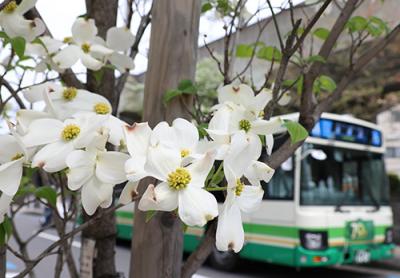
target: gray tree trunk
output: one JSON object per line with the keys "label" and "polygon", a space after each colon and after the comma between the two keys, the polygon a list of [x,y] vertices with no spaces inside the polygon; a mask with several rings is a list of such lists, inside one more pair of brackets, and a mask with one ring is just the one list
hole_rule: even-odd
{"label": "gray tree trunk", "polygon": [[[143,118],[153,127],[159,122],[163,120],[170,122],[177,117],[190,118],[183,105],[184,102],[190,109],[192,101],[190,97],[175,99],[166,107],[163,102],[163,94],[169,89],[176,88],[180,81],[186,79],[194,79],[197,58],[198,34],[201,1],[195,0],[155,0],[153,8],[149,60],[145,84],[144,114]],[[145,213],[140,211],[136,207],[134,221],[134,237],[132,243],[132,253],[130,277],[173,278],[180,277],[183,245],[183,238],[182,225],[179,219],[175,214],[158,212],[149,222],[145,224]],[[150,178],[141,183],[139,191],[143,192],[149,182],[154,182]]]}
{"label": "gray tree trunk", "polygon": [[0,278],[5,278],[6,276],[6,249],[7,251],[6,245],[2,245],[4,246],[0,246]]}
{"label": "gray tree trunk", "polygon": [[[91,239],[96,241],[95,246],[95,257],[93,261],[93,277],[100,278],[117,277],[117,273],[115,263],[116,220],[114,214],[108,214],[103,216],[100,220],[83,231],[82,236],[82,240],[87,239]],[[86,0],[87,12],[87,16],[94,19],[99,32],[98,35],[105,39],[107,30],[111,27],[116,25],[116,21],[118,9],[118,0]],[[100,81],[101,82],[97,82],[93,72],[89,70],[87,77],[87,89],[91,91],[102,95],[108,99],[113,104],[115,100],[115,93],[114,89],[115,81],[114,71],[110,69],[102,69],[104,72]],[[88,215],[84,215],[84,219],[88,219]],[[97,214],[101,209],[99,208]]]}

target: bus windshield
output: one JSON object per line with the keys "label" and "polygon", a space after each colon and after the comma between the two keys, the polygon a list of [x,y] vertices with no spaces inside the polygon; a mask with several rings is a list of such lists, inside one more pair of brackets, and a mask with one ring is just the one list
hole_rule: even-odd
{"label": "bus windshield", "polygon": [[310,144],[305,144],[302,152],[301,173],[301,186],[300,205],[331,206],[353,206],[357,205],[372,206],[387,205],[389,200],[388,183],[383,160],[383,155],[378,153],[333,147]]}

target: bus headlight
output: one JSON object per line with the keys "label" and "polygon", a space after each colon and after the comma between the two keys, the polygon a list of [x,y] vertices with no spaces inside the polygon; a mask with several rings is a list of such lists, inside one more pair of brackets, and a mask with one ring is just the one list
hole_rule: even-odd
{"label": "bus headlight", "polygon": [[324,250],[328,248],[328,239],[327,232],[325,231],[312,231],[300,230],[300,242],[302,247],[309,250]]}
{"label": "bus headlight", "polygon": [[385,240],[384,242],[388,244],[393,243],[393,228],[387,228],[385,232]]}

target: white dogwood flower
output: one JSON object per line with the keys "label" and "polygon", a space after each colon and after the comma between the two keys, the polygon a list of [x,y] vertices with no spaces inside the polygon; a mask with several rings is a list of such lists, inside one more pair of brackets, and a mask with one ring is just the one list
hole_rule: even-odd
{"label": "white dogwood flower", "polygon": [[214,154],[207,154],[202,158],[185,167],[182,166],[182,158],[179,153],[174,150],[169,149],[161,145],[156,146],[150,146],[148,152],[148,158],[145,167],[146,172],[151,176],[156,178],[162,182],[155,187],[150,184],[139,202],[139,209],[146,211],[150,210],[171,211],[178,209],[179,216],[186,225],[193,226],[203,226],[218,215],[218,208],[216,199],[212,194],[203,189],[206,178],[214,162]]}
{"label": "white dogwood flower", "polygon": [[104,208],[110,206],[112,202],[113,188],[115,185],[126,181],[126,177],[124,169],[125,162],[129,157],[128,155],[120,152],[100,150],[96,148],[89,148],[86,150],[76,150],[71,152],[66,159],[66,164],[68,167],[67,175],[68,179],[68,188],[74,191],[82,188],[81,195],[82,201],[82,205],[88,215],[92,215],[99,206]]}
{"label": "white dogwood flower", "polygon": [[40,42],[27,43],[26,46],[25,54],[36,58],[36,62],[35,71],[39,72],[43,72],[50,68],[58,72],[63,72],[64,70],[58,67],[53,61],[51,57],[63,46],[63,42],[55,39],[48,36],[42,36],[39,38]]}
{"label": "white dogwood flower", "polygon": [[65,159],[73,150],[83,148],[92,145],[95,138],[97,130],[100,128],[105,119],[98,115],[86,117],[81,117],[73,119],[68,119],[63,122],[56,119],[39,119],[32,122],[29,126],[28,131],[22,138],[25,146],[28,147],[40,146],[44,145],[34,156],[32,160],[32,167],[40,167],[49,172],[56,172],[66,168]]}
{"label": "white dogwood flower", "polygon": [[104,65],[107,58],[109,56],[114,52],[110,49],[97,42],[96,37],[98,30],[93,19],[77,18],[72,27],[72,37],[63,41],[69,44],[53,57],[53,61],[62,69],[66,69],[72,67],[79,59],[84,66],[92,70],[99,70]]}
{"label": "white dogwood flower", "polygon": [[[257,209],[261,202],[263,195],[263,190],[260,184],[260,179],[269,182],[275,171],[267,165],[254,159],[257,155],[252,148],[250,143],[242,143],[246,139],[242,136],[236,136],[232,144],[232,148],[224,161],[224,171],[228,184],[227,195],[219,217],[216,235],[216,245],[219,251],[225,251],[232,250],[236,252],[240,251],[243,245],[244,239],[244,232],[242,224],[241,215],[242,211],[248,213],[252,212]],[[246,185],[242,180],[243,175],[249,181],[251,185]]]}
{"label": "white dogwood flower", "polygon": [[137,188],[139,181],[148,175],[144,168],[146,163],[148,147],[149,147],[150,138],[152,131],[147,122],[144,123],[136,123],[131,126],[127,125],[124,126],[124,130],[126,141],[127,149],[131,157],[126,161],[125,168],[126,175],[129,181],[125,186],[120,196],[119,203],[126,204],[132,201],[132,196],[137,195]]}
{"label": "white dogwood flower", "polygon": [[18,189],[22,175],[22,171],[23,165],[27,158],[27,153],[21,142],[14,136],[6,134],[8,135],[0,135],[0,143],[1,147],[0,152],[0,191],[4,194],[10,196],[14,196]]}
{"label": "white dogwood flower", "polygon": [[40,35],[45,31],[45,26],[43,22],[38,17],[33,20],[29,20],[25,19],[24,14],[35,6],[37,0],[24,0],[19,4],[15,1],[10,1],[0,12],[0,25],[6,34],[11,38],[20,37],[24,38],[28,42],[30,42]]}
{"label": "white dogwood flower", "polygon": [[186,120],[181,118],[176,118],[170,127],[167,122],[160,122],[153,130],[150,140],[150,144],[153,146],[160,144],[172,150],[176,151],[180,154],[183,159],[183,163],[186,164],[196,159],[201,158],[204,154],[198,152],[199,134],[197,128],[190,122]]}
{"label": "white dogwood flower", "polygon": [[133,44],[135,40],[134,36],[128,28],[124,27],[112,27],[107,31],[106,40],[106,46],[114,51],[108,58],[109,62],[117,68],[121,72],[127,71],[134,68],[134,62],[132,58],[127,55],[123,53],[130,49]]}

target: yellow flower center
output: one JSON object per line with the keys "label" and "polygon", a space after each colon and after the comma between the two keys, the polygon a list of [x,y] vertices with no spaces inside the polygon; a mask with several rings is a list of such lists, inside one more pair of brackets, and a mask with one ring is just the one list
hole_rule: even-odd
{"label": "yellow flower center", "polygon": [[235,192],[236,196],[240,196],[243,190],[244,190],[244,186],[245,186],[243,182],[239,179],[237,179],[236,182]]}
{"label": "yellow flower center", "polygon": [[81,50],[82,48],[83,52],[88,53],[90,52],[90,45],[87,43],[85,43],[81,45]]}
{"label": "yellow flower center", "polygon": [[249,131],[251,127],[251,123],[247,120],[243,119],[244,120],[240,120],[239,125],[239,129],[244,130],[246,132],[248,132]]}
{"label": "yellow flower center", "polygon": [[94,110],[97,114],[101,114],[104,115],[110,113],[110,108],[108,104],[106,103],[98,103],[94,106]]}
{"label": "yellow flower center", "polygon": [[17,8],[17,4],[16,1],[12,1],[6,5],[3,9],[3,11],[7,13],[11,13],[15,11],[14,10]]}
{"label": "yellow flower center", "polygon": [[80,133],[80,129],[77,125],[73,124],[70,124],[66,126],[65,127],[63,130],[61,135],[62,137],[65,141],[69,141],[75,139]]}
{"label": "yellow flower center", "polygon": [[11,159],[11,161],[14,161],[19,159],[23,157],[24,155],[21,153],[16,153]]}
{"label": "yellow flower center", "polygon": [[168,177],[167,181],[170,187],[171,188],[175,190],[180,190],[185,189],[190,182],[191,180],[191,176],[189,172],[184,168],[177,168],[176,171],[172,172],[168,175]]}
{"label": "yellow flower center", "polygon": [[77,95],[77,89],[73,87],[70,87],[66,88],[63,92],[63,98],[68,101],[72,101]]}
{"label": "yellow flower center", "polygon": [[186,149],[182,149],[181,152],[181,156],[182,158],[186,157],[190,154],[190,150]]}
{"label": "yellow flower center", "polygon": [[72,43],[73,42],[73,38],[71,37],[66,37],[63,39],[63,43]]}
{"label": "yellow flower center", "polygon": [[260,111],[258,116],[259,118],[263,118],[265,116],[265,112],[263,110],[261,111]]}

